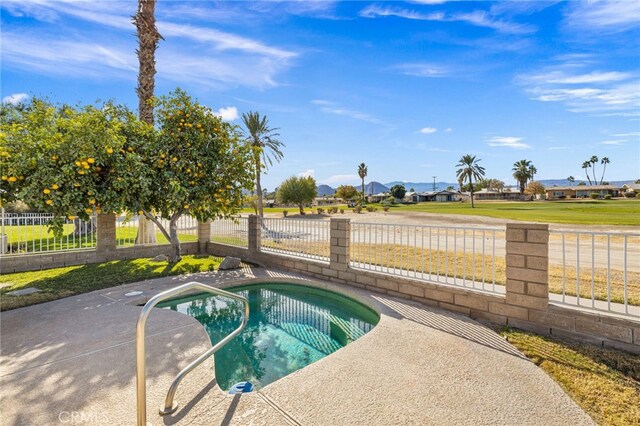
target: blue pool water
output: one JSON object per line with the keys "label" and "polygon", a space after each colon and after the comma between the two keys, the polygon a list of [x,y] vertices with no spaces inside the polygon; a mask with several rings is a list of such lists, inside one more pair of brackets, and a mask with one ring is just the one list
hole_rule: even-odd
{"label": "blue pool water", "polygon": [[[336,293],[312,287],[282,283],[268,283],[238,287],[228,290],[248,298],[250,306],[250,316],[246,329],[215,354],[215,372],[218,385],[226,390],[240,381],[250,381],[256,388],[260,388],[328,355],[362,336],[373,328],[379,320],[378,314],[358,302]],[[193,317],[203,324],[214,345],[241,324],[243,308],[241,303],[217,296],[206,294],[171,300],[158,305]]]}

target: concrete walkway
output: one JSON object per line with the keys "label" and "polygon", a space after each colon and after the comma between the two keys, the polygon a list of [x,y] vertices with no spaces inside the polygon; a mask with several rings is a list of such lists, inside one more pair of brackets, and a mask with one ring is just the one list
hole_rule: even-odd
{"label": "concrete walkway", "polygon": [[[256,392],[240,396],[228,396],[216,386],[212,358],[185,378],[175,397],[181,408],[171,416],[161,417],[156,413],[175,374],[211,345],[203,327],[192,318],[167,310],[154,310],[147,324],[148,420],[150,424],[328,425],[359,424],[375,425],[436,424],[566,425],[593,424],[592,420],[545,374],[497,334],[477,322],[456,314],[376,293],[305,280],[301,276],[260,268],[158,279],[109,289],[7,312],[1,314],[0,400],[3,425],[50,424],[135,424],[135,324],[141,308],[135,305],[156,293],[184,282],[195,280],[220,287],[230,286],[248,279],[298,281],[349,294],[382,313],[380,322],[370,333],[335,353]],[[131,290],[143,290],[143,299],[124,296]]]}

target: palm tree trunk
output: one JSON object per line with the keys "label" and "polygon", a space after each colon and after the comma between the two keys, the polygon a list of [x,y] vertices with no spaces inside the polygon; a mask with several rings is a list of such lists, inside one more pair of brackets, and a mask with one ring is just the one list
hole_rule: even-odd
{"label": "palm tree trunk", "polygon": [[592,163],[592,172],[594,179],[594,180],[593,184],[596,185],[598,184],[597,177],[596,179],[595,167],[595,163]]}
{"label": "palm tree trunk", "polygon": [[474,195],[473,187],[473,183],[472,176],[469,176],[470,189],[471,207],[474,208],[474,200],[473,193]]}
{"label": "palm tree trunk", "polygon": [[260,217],[263,217],[263,197],[261,185],[261,163],[259,153],[256,157],[256,189],[257,195],[258,213]]}
{"label": "palm tree trunk", "polygon": [[365,198],[365,189],[364,178],[362,178],[362,202],[364,202]]}
{"label": "palm tree trunk", "polygon": [[[592,186],[592,183],[588,173],[588,169],[586,168],[585,167],[585,172],[590,186],[591,184]],[[595,176],[594,177],[595,179]]]}
{"label": "palm tree trunk", "polygon": [[604,163],[603,171],[601,177],[600,181],[600,185],[602,185],[604,180],[604,177],[606,169],[606,163]]}

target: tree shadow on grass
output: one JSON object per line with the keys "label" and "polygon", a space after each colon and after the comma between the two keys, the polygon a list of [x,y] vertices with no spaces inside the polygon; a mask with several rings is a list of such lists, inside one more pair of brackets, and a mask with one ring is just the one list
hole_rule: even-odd
{"label": "tree shadow on grass", "polygon": [[[2,281],[12,284],[12,279],[16,280],[13,284],[0,290],[2,295],[0,302],[0,310],[8,310],[102,289],[149,279],[185,274],[210,271],[216,269],[220,262],[220,258],[185,256],[182,261],[176,263],[160,262],[153,262],[148,259],[138,259],[113,261],[97,264],[91,264],[24,273],[12,274],[3,277]],[[20,288],[35,287],[41,290],[40,292],[22,296],[7,296],[6,293]],[[31,274],[34,279],[28,279]]]}

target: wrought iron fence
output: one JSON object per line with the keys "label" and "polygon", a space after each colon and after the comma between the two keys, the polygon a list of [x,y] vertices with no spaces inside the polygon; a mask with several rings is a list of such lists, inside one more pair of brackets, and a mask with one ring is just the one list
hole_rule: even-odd
{"label": "wrought iron fence", "polygon": [[261,231],[261,250],[324,261],[329,261],[330,253],[330,222],[326,220],[308,219],[294,219],[284,218],[280,219],[272,218],[266,218],[262,220]]}
{"label": "wrought iron fence", "polygon": [[248,218],[244,217],[235,217],[237,218],[217,219],[211,222],[211,234],[210,241],[244,248],[248,248]]}

